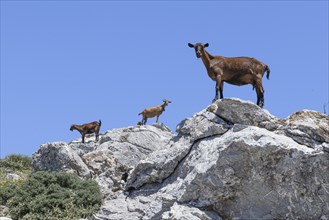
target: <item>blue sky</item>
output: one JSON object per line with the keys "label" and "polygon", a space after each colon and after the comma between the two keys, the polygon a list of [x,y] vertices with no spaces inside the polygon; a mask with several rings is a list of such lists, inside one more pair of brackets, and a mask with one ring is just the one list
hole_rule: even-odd
{"label": "blue sky", "polygon": [[[68,129],[72,123],[81,124],[101,119],[103,123],[101,130],[102,134],[107,130],[134,125],[142,119],[138,115],[144,108],[161,104],[164,97],[173,101],[159,119],[174,131],[180,121],[207,107],[214,97],[215,83],[208,77],[202,61],[196,58],[194,50],[188,47],[186,43],[209,43],[208,53],[229,57],[242,56],[255,57],[268,65],[271,70],[270,80],[263,78],[265,93],[265,108],[277,117],[284,118],[296,111],[303,109],[309,109],[323,112],[323,107],[328,100],[328,1],[162,1],[158,2],[144,1],[2,1],[1,9],[1,158],[12,153],[31,155],[44,143],[58,141],[70,141],[81,136],[77,131],[72,132]],[[240,87],[224,84],[224,98],[233,97],[256,102],[256,95],[250,84]],[[149,123],[153,123],[156,119],[149,119]]]}

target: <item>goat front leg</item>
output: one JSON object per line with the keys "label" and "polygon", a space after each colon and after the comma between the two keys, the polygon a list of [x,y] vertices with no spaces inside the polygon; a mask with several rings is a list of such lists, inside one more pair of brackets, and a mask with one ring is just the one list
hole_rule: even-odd
{"label": "goat front leg", "polygon": [[82,143],[84,143],[85,138],[85,134],[82,134]]}
{"label": "goat front leg", "polygon": [[215,98],[213,100],[214,103],[218,98],[218,91],[220,94],[220,99],[223,99],[223,82],[220,75],[218,75],[216,79],[215,95]]}
{"label": "goat front leg", "polygon": [[99,133],[96,132],[95,135],[96,138],[95,139],[96,143],[99,139]]}
{"label": "goat front leg", "polygon": [[215,90],[215,96],[213,100],[211,101],[214,102],[218,99],[218,91],[217,86],[218,88],[217,84],[218,84],[216,81]]}

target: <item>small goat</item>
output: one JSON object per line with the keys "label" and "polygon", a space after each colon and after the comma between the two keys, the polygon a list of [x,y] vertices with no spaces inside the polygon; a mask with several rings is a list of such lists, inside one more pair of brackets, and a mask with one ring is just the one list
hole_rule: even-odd
{"label": "small goat", "polygon": [[148,118],[152,118],[156,116],[157,116],[156,123],[158,123],[158,119],[161,114],[165,111],[165,107],[170,103],[172,102],[164,98],[163,103],[163,104],[158,106],[147,108],[146,108],[140,113],[137,115],[143,115],[142,122],[139,124],[144,125],[145,125],[147,121]]}
{"label": "small goat", "polygon": [[207,70],[209,77],[216,82],[215,92],[216,90],[214,101],[218,99],[218,90],[220,93],[220,98],[223,99],[223,83],[226,82],[231,84],[240,86],[242,85],[251,84],[256,91],[257,95],[257,103],[260,107],[264,107],[264,89],[262,85],[262,78],[265,72],[267,72],[267,79],[269,79],[270,70],[268,66],[254,58],[245,57],[241,57],[229,58],[221,56],[213,56],[204,49],[210,45],[208,43],[204,44],[200,43],[194,44],[188,43],[188,46],[195,49],[196,54],[197,58],[201,58]]}
{"label": "small goat", "polygon": [[95,133],[96,139],[94,140],[98,141],[99,137],[99,133],[100,129],[102,123],[100,119],[99,122],[96,121],[89,123],[81,125],[74,125],[76,124],[71,125],[70,129],[71,131],[75,130],[79,131],[82,136],[82,143],[84,143],[85,136],[86,134],[90,134]]}

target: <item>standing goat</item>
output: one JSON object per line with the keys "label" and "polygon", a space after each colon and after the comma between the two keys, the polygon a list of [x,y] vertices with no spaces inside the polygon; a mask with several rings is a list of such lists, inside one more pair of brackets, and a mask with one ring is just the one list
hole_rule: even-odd
{"label": "standing goat", "polygon": [[145,125],[147,121],[148,118],[152,118],[156,116],[157,116],[156,123],[158,123],[158,119],[161,114],[165,111],[165,107],[170,103],[172,102],[164,98],[163,103],[163,104],[158,106],[147,108],[146,108],[140,113],[137,115],[141,115],[142,113],[143,117],[142,120],[141,125]]}
{"label": "standing goat", "polygon": [[264,90],[262,84],[262,78],[265,72],[267,72],[267,79],[269,79],[270,70],[268,66],[254,58],[245,57],[241,57],[229,58],[221,56],[213,56],[204,49],[210,45],[208,43],[204,44],[200,43],[194,44],[188,43],[188,46],[195,49],[196,54],[197,58],[201,58],[207,70],[209,77],[216,82],[215,92],[216,90],[214,101],[218,99],[218,90],[220,93],[220,98],[223,99],[223,83],[226,82],[231,84],[240,86],[242,85],[251,84],[256,91],[257,95],[257,105],[263,108],[264,104]]}
{"label": "standing goat", "polygon": [[89,123],[81,125],[74,125],[76,124],[71,125],[70,129],[71,131],[75,130],[79,131],[82,136],[82,143],[84,143],[85,136],[86,134],[90,134],[95,133],[96,139],[95,137],[95,141],[98,141],[99,137],[99,133],[100,129],[102,123],[100,119],[99,122],[96,121]]}

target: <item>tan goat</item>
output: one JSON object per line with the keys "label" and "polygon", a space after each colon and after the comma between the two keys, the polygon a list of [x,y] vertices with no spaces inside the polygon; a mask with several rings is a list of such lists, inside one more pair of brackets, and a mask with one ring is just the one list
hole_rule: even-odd
{"label": "tan goat", "polygon": [[85,136],[86,134],[90,134],[95,133],[96,138],[95,139],[97,142],[99,138],[99,134],[100,128],[102,123],[100,119],[99,122],[96,121],[89,123],[81,125],[74,125],[76,124],[71,125],[70,129],[71,131],[76,130],[78,130],[82,136],[82,143],[84,143]]}
{"label": "tan goat", "polygon": [[158,119],[161,114],[165,111],[165,107],[170,103],[172,102],[164,98],[163,103],[163,104],[158,106],[147,108],[146,108],[140,113],[137,115],[143,115],[142,122],[139,124],[144,125],[145,125],[147,121],[148,118],[152,118],[156,116],[157,116],[156,123],[158,123]]}

